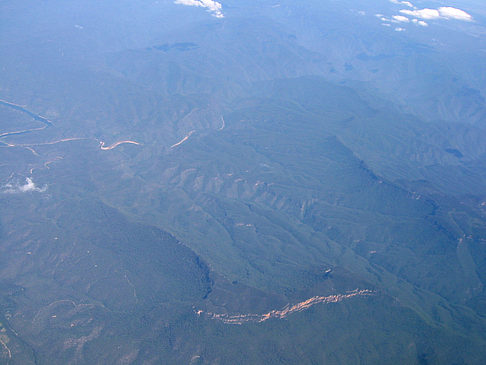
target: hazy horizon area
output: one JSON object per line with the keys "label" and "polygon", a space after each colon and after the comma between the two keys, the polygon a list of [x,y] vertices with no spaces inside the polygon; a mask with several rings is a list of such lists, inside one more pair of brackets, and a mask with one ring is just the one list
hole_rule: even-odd
{"label": "hazy horizon area", "polygon": [[486,360],[486,9],[480,0],[449,1],[355,0],[330,1],[142,0],[76,0],[4,1],[0,5],[0,364],[483,364]]}

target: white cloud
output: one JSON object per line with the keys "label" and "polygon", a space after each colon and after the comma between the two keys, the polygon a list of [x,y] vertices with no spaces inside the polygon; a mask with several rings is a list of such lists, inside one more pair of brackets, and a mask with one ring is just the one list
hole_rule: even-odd
{"label": "white cloud", "polygon": [[400,13],[423,19],[437,19],[441,17],[439,11],[436,9],[432,9],[427,8],[423,9],[417,10],[412,10],[404,9],[400,10]]}
{"label": "white cloud", "polygon": [[414,8],[414,6],[411,2],[407,1],[391,0],[389,1],[394,4],[405,5],[409,7]]}
{"label": "white cloud", "polygon": [[428,23],[424,22],[426,21],[416,19],[412,19],[412,21],[413,23],[421,26],[426,27],[428,26]]}
{"label": "white cloud", "polygon": [[433,9],[427,8],[415,10],[404,9],[400,10],[400,13],[411,16],[421,19],[429,20],[436,19],[453,19],[467,21],[472,21],[472,16],[464,11],[456,8],[450,7],[440,7],[437,9]]}
{"label": "white cloud", "polygon": [[407,23],[410,22],[409,18],[406,17],[401,15],[395,15],[392,17],[394,21],[399,22]]}
{"label": "white cloud", "polygon": [[399,27],[395,28],[395,31],[400,32],[406,31],[404,30],[406,29]]}
{"label": "white cloud", "polygon": [[44,192],[48,189],[46,185],[41,188],[37,187],[36,185],[31,178],[26,178],[26,182],[24,185],[20,184],[14,184],[10,183],[6,184],[3,188],[3,193],[13,194],[17,193],[34,192]]}
{"label": "white cloud", "polygon": [[470,21],[472,20],[472,16],[464,11],[463,10],[451,7],[440,7],[438,10],[441,16],[448,19],[454,19],[461,20]]}
{"label": "white cloud", "polygon": [[222,12],[222,7],[221,3],[218,2],[213,0],[175,0],[174,3],[183,5],[200,7],[205,8],[214,16],[218,18],[223,18],[224,16]]}

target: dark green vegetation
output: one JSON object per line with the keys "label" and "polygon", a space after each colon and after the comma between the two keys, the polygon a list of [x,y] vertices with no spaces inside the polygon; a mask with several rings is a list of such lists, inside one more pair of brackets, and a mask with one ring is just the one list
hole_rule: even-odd
{"label": "dark green vegetation", "polygon": [[[486,360],[486,95],[484,24],[482,5],[468,1],[475,23],[439,22],[399,33],[382,26],[373,14],[384,13],[394,6],[385,1],[365,6],[355,1],[282,3],[224,1],[224,19],[218,19],[203,10],[161,1],[50,1],[3,2],[0,7],[0,242],[0,362],[8,364],[381,364],[483,364]],[[232,326],[210,318],[204,313],[260,314],[317,296],[344,294],[355,289],[370,289],[374,294],[315,306],[281,319]]]}

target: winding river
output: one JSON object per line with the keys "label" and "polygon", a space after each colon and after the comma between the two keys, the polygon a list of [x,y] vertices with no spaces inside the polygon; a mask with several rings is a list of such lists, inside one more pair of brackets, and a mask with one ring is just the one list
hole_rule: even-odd
{"label": "winding river", "polygon": [[6,101],[7,100],[0,99],[0,105],[3,105],[22,112],[27,114],[34,119],[45,124],[47,126],[53,126],[53,123],[48,119],[44,117],[34,113],[24,107],[24,106]]}
{"label": "winding river", "polygon": [[[3,99],[0,99],[0,106],[2,105],[24,113],[36,120],[44,124],[42,127],[0,133],[0,139],[8,136],[19,135],[43,130],[49,127],[53,127],[54,125],[50,120],[29,110],[24,106],[7,101]],[[90,138],[84,138],[74,137],[72,138],[66,138],[49,142],[45,142],[28,144],[13,144],[6,142],[0,142],[9,147],[21,147],[30,149],[33,153],[38,154],[31,148],[35,146],[51,145],[65,142],[81,140],[90,140]],[[124,140],[113,143],[109,146],[105,146],[105,141],[100,141],[100,150],[111,150],[122,144],[129,144],[142,145],[136,141]]]}

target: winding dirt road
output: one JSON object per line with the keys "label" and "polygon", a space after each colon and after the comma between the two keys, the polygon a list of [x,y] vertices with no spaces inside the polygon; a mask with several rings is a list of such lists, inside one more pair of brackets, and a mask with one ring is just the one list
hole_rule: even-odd
{"label": "winding dirt road", "polygon": [[220,128],[218,128],[219,131],[223,130],[225,127],[225,121],[223,116],[221,116],[222,126],[221,124]]}
{"label": "winding dirt road", "polygon": [[189,139],[189,137],[196,131],[194,130],[191,131],[187,134],[189,135],[187,135],[181,140],[170,147],[171,149],[176,147],[180,145]]}
{"label": "winding dirt road", "polygon": [[135,141],[127,140],[123,140],[125,141],[120,141],[116,142],[109,146],[105,146],[105,142],[103,141],[100,142],[100,146],[101,150],[111,150],[122,144],[130,144],[141,145],[141,144]]}

